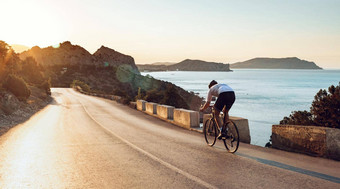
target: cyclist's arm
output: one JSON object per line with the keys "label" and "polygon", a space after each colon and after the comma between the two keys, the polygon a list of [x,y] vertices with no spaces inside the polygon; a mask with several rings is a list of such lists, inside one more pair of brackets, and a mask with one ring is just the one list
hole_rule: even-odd
{"label": "cyclist's arm", "polygon": [[206,109],[210,106],[210,102],[208,100],[200,109],[200,111],[204,111]]}
{"label": "cyclist's arm", "polygon": [[206,109],[210,106],[210,101],[211,103],[212,97],[211,90],[209,90],[207,97],[206,102],[200,109],[200,111],[202,111]]}

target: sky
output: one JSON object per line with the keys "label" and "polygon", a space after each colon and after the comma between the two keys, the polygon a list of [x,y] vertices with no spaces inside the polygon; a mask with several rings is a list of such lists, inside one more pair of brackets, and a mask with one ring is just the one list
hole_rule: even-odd
{"label": "sky", "polygon": [[324,68],[340,68],[340,0],[250,0],[246,1],[218,0],[0,0],[0,14],[1,20],[0,39],[9,44],[19,44],[31,47],[37,45],[41,47],[53,46],[65,41],[69,41],[73,44],[82,46],[92,54],[103,45],[125,54],[133,56],[137,64],[144,64],[158,62],[179,62],[185,59],[198,59],[208,61],[227,63],[233,63],[257,57],[270,57],[274,58],[291,57],[297,57],[304,60],[312,61]]}

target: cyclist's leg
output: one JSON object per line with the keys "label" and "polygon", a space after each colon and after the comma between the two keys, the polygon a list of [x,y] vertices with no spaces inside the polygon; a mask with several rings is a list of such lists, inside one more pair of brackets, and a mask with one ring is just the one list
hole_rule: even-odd
{"label": "cyclist's leg", "polygon": [[218,109],[214,107],[214,112],[213,110],[214,114],[215,122],[216,122],[219,130],[219,132],[222,125],[222,122],[220,116],[220,110],[218,110]]}
{"label": "cyclist's leg", "polygon": [[235,94],[233,91],[232,93],[228,93],[226,97],[227,98],[225,106],[223,112],[225,116],[224,117],[224,123],[227,123],[229,120],[229,111],[234,103],[235,101]]}
{"label": "cyclist's leg", "polygon": [[217,99],[214,105],[214,111],[215,119],[218,124],[219,128],[219,130],[221,129],[223,125],[222,121],[220,117],[220,112],[222,111],[225,104],[223,97],[224,96],[220,96],[222,95],[220,94]]}
{"label": "cyclist's leg", "polygon": [[227,109],[227,106],[226,106],[223,111],[224,115],[224,123],[227,123],[229,120],[229,110],[231,109]]}

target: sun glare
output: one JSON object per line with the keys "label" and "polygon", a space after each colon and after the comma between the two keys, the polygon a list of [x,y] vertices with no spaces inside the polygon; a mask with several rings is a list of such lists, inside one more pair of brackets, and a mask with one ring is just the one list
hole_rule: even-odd
{"label": "sun glare", "polygon": [[63,27],[63,22],[61,18],[55,12],[50,6],[45,6],[42,2],[36,3],[21,1],[5,1],[4,6],[7,9],[3,9],[1,15],[6,15],[11,17],[11,19],[4,19],[5,25],[8,26],[0,31],[1,36],[6,36],[6,42],[10,44],[19,44],[29,46],[33,46],[38,45],[43,47],[48,46],[52,44],[57,44],[65,40],[65,31]]}

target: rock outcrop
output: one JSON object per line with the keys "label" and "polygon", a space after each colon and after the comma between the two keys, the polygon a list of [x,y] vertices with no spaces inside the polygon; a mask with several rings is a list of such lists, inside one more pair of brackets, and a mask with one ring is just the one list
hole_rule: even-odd
{"label": "rock outcrop", "polygon": [[19,106],[19,102],[18,100],[12,93],[8,92],[0,92],[0,115],[2,110],[5,114],[10,114],[17,110],[17,109]]}
{"label": "rock outcrop", "polygon": [[291,57],[287,58],[256,58],[242,62],[235,63],[230,65],[231,68],[235,68],[264,69],[322,69],[313,62],[306,61],[295,57]]}
{"label": "rock outcrop", "polygon": [[108,65],[117,67],[123,65],[130,65],[134,70],[138,70],[137,66],[135,64],[133,57],[126,55],[125,55],[107,47],[103,46],[102,46],[93,54],[94,60],[96,65],[99,65],[108,66]]}

